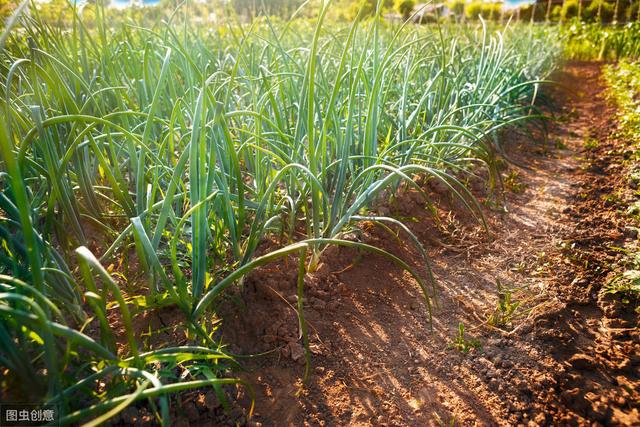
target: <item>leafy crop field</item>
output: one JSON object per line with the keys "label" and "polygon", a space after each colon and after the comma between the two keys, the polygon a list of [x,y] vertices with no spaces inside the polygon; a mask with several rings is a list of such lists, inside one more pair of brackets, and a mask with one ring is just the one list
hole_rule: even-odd
{"label": "leafy crop field", "polygon": [[[544,127],[541,90],[560,61],[564,47],[557,27],[516,23],[503,26],[481,22],[437,25],[389,24],[376,19],[337,25],[325,21],[326,5],[315,19],[271,20],[265,17],[248,23],[211,27],[192,22],[178,10],[166,21],[147,28],[130,21],[112,22],[100,5],[74,7],[70,26],[55,26],[35,14],[25,14],[5,27],[0,55],[0,83],[2,108],[0,194],[0,400],[36,402],[59,405],[62,424],[102,424],[137,401],[147,401],[157,423],[172,425],[172,397],[188,390],[211,388],[226,407],[225,388],[231,385],[252,386],[236,376],[237,361],[218,334],[220,304],[230,304],[224,294],[258,268],[286,258],[297,278],[297,309],[308,377],[311,358],[304,314],[305,274],[315,270],[326,247],[353,247],[385,257],[411,275],[422,288],[424,315],[431,319],[439,288],[423,243],[401,219],[380,214],[374,206],[392,200],[401,187],[417,190],[428,208],[433,202],[417,179],[440,183],[481,224],[485,222],[483,209],[468,187],[469,178],[481,175],[494,190],[502,185],[497,161],[502,158],[505,129]],[[366,221],[399,230],[421,255],[429,275],[420,274],[399,255],[369,244],[344,237]],[[178,323],[176,345],[159,345],[143,333],[153,327],[144,320],[149,312],[169,312]],[[613,56],[637,56],[637,46],[612,44]],[[574,36],[574,57],[584,57],[587,36]]]}
{"label": "leafy crop field", "polygon": [[573,22],[562,29],[565,37],[565,44],[566,56],[572,59],[583,60],[618,60],[626,58],[640,58],[640,25],[636,22],[631,22],[619,27],[602,27],[602,25],[577,22]]}

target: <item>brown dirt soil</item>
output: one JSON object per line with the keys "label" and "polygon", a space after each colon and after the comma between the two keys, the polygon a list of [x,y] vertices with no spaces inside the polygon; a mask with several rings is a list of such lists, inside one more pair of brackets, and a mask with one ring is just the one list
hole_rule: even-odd
{"label": "brown dirt soil", "polygon": [[[506,209],[489,197],[483,197],[490,234],[469,220],[469,214],[453,204],[437,186],[430,184],[431,195],[442,198],[435,221],[415,190],[403,192],[394,205],[379,208],[403,219],[428,250],[438,287],[437,305],[431,325],[416,281],[385,258],[346,248],[329,248],[318,271],[305,277],[305,311],[311,334],[312,368],[308,384],[303,387],[304,355],[295,314],[295,263],[280,263],[251,276],[240,293],[228,300],[223,312],[223,341],[233,343],[231,350],[243,354],[270,352],[265,356],[242,360],[246,371],[240,375],[256,385],[256,412],[249,421],[240,413],[228,421],[267,426],[306,425],[640,425],[640,345],[637,314],[613,296],[605,297],[598,291],[612,277],[612,265],[621,255],[613,248],[632,238],[620,208],[607,197],[626,185],[622,156],[626,149],[625,142],[613,137],[615,111],[605,100],[599,64],[570,63],[556,77],[566,88],[551,95],[559,120],[549,125],[549,144],[535,144],[515,132],[506,136],[512,158],[524,168],[512,167],[507,175]],[[417,250],[401,231],[397,238],[373,223],[363,223],[363,232],[346,237],[382,247],[406,260],[423,275],[427,273]],[[498,305],[497,279],[521,305],[497,327],[486,322]],[[467,342],[475,340],[482,346],[465,353],[452,347],[460,323],[464,323]],[[598,140],[597,148],[584,149],[585,140]]]}

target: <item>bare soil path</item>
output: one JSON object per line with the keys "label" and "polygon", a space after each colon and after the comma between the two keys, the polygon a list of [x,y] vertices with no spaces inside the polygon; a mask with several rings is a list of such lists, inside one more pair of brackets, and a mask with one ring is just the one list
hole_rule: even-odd
{"label": "bare soil path", "polygon": [[[513,158],[527,168],[511,168],[507,175],[506,213],[503,204],[485,196],[480,184],[471,183],[486,207],[489,234],[435,185],[428,187],[434,197],[441,198],[436,222],[415,192],[404,192],[395,205],[380,208],[403,218],[428,249],[440,291],[431,331],[418,286],[408,275],[383,258],[344,248],[329,251],[317,273],[307,276],[307,317],[312,338],[313,364],[309,385],[301,387],[303,368],[295,314],[293,265],[279,264],[253,277],[239,296],[242,304],[224,315],[224,339],[242,353],[278,350],[246,362],[245,378],[257,385],[256,415],[247,424],[264,426],[309,425],[343,426],[426,425],[639,425],[640,349],[637,314],[611,297],[602,297],[599,290],[611,276],[611,265],[621,255],[612,248],[633,237],[618,206],[608,196],[626,185],[621,161],[626,145],[613,137],[615,112],[604,98],[599,64],[569,64],[555,77],[567,88],[552,95],[559,120],[551,125],[547,144],[536,143],[515,133],[506,135]],[[350,237],[380,246],[410,261],[425,274],[421,258],[406,236],[395,237],[371,223],[363,234]],[[498,306],[497,280],[520,306],[497,327],[486,322]],[[463,353],[452,346],[462,322],[467,345],[476,339],[482,346]],[[246,422],[239,412],[233,422]],[[589,151],[584,142],[596,140]]]}

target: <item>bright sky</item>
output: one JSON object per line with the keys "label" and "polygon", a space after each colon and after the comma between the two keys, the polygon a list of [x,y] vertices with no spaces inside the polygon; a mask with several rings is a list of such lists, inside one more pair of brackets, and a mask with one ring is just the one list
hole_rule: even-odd
{"label": "bright sky", "polygon": [[504,3],[506,7],[514,7],[523,5],[527,4],[531,4],[535,2],[535,0],[505,0]]}

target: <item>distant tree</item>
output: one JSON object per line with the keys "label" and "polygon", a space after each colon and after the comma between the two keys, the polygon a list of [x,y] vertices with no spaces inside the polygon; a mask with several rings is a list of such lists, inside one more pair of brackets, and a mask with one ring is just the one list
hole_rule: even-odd
{"label": "distant tree", "polygon": [[484,3],[483,8],[483,18],[494,20],[499,20],[501,15],[502,5],[501,3]]}
{"label": "distant tree", "polygon": [[582,18],[589,21],[602,22],[609,22],[613,19],[614,9],[614,5],[603,0],[593,0],[589,6],[585,9],[583,13]]}
{"label": "distant tree", "polygon": [[453,14],[457,16],[461,16],[464,14],[466,2],[465,0],[451,0],[448,5],[449,8]]}
{"label": "distant tree", "polygon": [[303,2],[303,0],[231,0],[231,3],[237,13],[244,16],[251,18],[261,15],[270,15],[283,17],[287,17],[295,11]]}
{"label": "distant tree", "polygon": [[478,19],[478,15],[479,16],[486,20],[498,20],[501,15],[501,3],[489,3],[482,1],[473,1],[466,5],[465,12],[466,16],[470,19]]}
{"label": "distant tree", "polygon": [[415,0],[399,0],[396,4],[396,10],[402,15],[405,20],[408,20],[411,16],[414,10],[415,4],[416,4]]}
{"label": "distant tree", "polygon": [[630,22],[636,20],[640,17],[640,1],[635,1],[626,8],[624,12],[624,16],[626,20]]}
{"label": "distant tree", "polygon": [[482,12],[482,8],[483,4],[481,1],[475,1],[468,3],[465,8],[465,13],[468,19],[478,19],[478,16],[480,16]]}
{"label": "distant tree", "polygon": [[566,21],[578,16],[579,0],[566,0],[562,7],[560,14],[562,21]]}
{"label": "distant tree", "polygon": [[[353,3],[351,9],[350,18],[354,19],[359,16],[361,19],[374,16],[376,12],[377,8],[378,0],[360,0]],[[392,9],[394,5],[394,0],[382,0],[381,8],[386,9]]]}
{"label": "distant tree", "polygon": [[534,4],[524,6],[520,8],[520,21],[537,21],[539,22],[544,20],[546,12],[544,5],[536,3],[532,3]]}
{"label": "distant tree", "polygon": [[11,14],[18,4],[18,2],[14,0],[0,0],[0,18],[3,22],[3,27],[4,25],[4,20],[6,20]]}
{"label": "distant tree", "polygon": [[33,4],[36,9],[38,14],[43,21],[52,25],[63,26],[69,25],[71,23],[73,16],[73,10],[69,6],[69,2],[66,0],[51,0],[47,2],[34,2]]}

